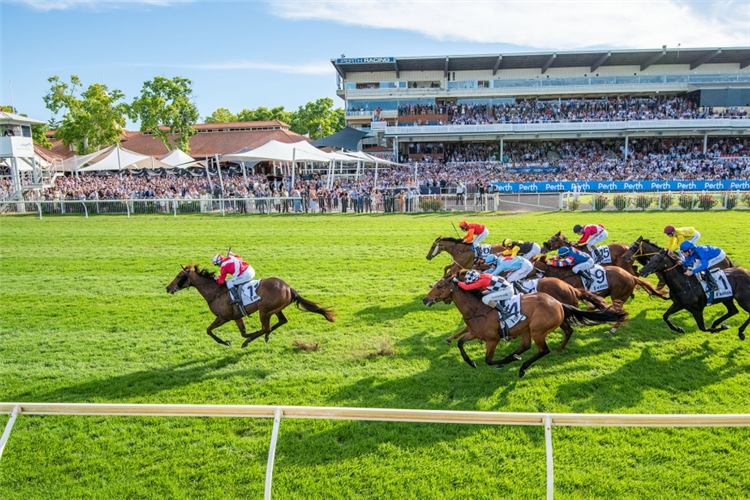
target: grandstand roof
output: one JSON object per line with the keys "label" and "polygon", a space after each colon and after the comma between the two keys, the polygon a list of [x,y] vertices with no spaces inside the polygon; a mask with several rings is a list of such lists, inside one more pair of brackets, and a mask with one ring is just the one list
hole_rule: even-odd
{"label": "grandstand roof", "polygon": [[592,71],[601,66],[640,66],[642,71],[652,64],[690,64],[692,70],[705,63],[739,63],[741,69],[750,65],[750,47],[677,49],[668,49],[664,48],[643,50],[602,50],[569,52],[563,51],[553,51],[529,53],[413,57],[383,57],[330,59],[333,65],[342,77],[346,78],[346,74],[356,72],[399,71],[455,71],[492,69],[493,73],[499,70],[539,68],[544,73],[548,68],[579,67],[590,67]]}

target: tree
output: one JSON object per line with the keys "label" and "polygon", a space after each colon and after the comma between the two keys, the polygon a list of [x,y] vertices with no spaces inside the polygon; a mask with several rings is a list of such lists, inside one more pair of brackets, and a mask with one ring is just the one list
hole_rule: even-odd
{"label": "tree", "polygon": [[209,116],[205,118],[205,123],[226,123],[235,122],[239,121],[236,115],[235,115],[225,108],[220,108],[215,111]]}
{"label": "tree", "polygon": [[259,107],[253,110],[243,109],[237,116],[237,121],[264,121],[279,120],[290,125],[294,118],[294,112],[285,111],[284,106],[280,106],[270,109],[270,110],[264,107]]}
{"label": "tree", "polygon": [[333,108],[333,100],[329,98],[322,98],[312,102],[308,102],[305,106],[300,106],[290,124],[291,130],[300,134],[306,134],[313,139],[319,139],[340,131],[345,127],[345,117],[343,108]]}
{"label": "tree", "polygon": [[181,149],[186,152],[190,151],[189,143],[190,137],[197,132],[192,126],[199,118],[198,110],[192,102],[192,81],[186,78],[178,77],[171,79],[156,76],[153,80],[144,82],[140,97],[134,100],[129,109],[129,115],[132,120],[140,122],[140,131],[147,132],[161,139],[168,151],[172,150],[174,146],[170,141],[169,135],[172,134],[172,140]]}
{"label": "tree", "polygon": [[[46,107],[56,114],[65,109],[65,113],[55,132],[55,137],[61,140],[67,146],[73,146],[78,154],[85,154],[119,142],[124,128],[127,106],[119,101],[125,97],[121,91],[114,89],[110,91],[105,84],[92,84],[78,97],[78,91],[83,87],[78,76],[71,75],[70,85],[60,81],[58,76],[50,77],[51,88],[48,94],[43,97]],[[38,126],[40,130],[45,126]]]}

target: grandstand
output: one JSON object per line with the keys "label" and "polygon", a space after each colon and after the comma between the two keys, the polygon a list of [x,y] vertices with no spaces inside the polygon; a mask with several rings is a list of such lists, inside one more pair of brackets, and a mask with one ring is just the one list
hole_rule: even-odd
{"label": "grandstand", "polygon": [[[745,116],[750,103],[750,48],[666,49],[593,51],[421,57],[338,58],[331,61],[337,72],[338,94],[345,102],[347,125],[371,132],[369,144],[389,147],[401,161],[434,162],[497,160],[509,163],[559,161],[558,152],[580,141],[599,139],[611,146],[603,153],[613,160],[629,158],[633,141],[697,141],[699,152],[705,155],[714,143],[720,151],[747,133],[750,122]],[[526,149],[544,150],[544,154],[527,160],[519,159],[519,143]],[[736,147],[730,146],[727,155],[738,156]],[[468,150],[471,156],[450,154]],[[535,142],[546,145],[533,148]]]}

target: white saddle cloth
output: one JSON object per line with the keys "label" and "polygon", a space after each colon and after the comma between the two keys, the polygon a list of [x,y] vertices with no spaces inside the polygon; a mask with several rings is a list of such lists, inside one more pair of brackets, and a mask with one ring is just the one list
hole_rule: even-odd
{"label": "white saddle cloth", "polygon": [[[733,296],[733,290],[723,270],[714,269],[711,273],[718,284],[718,288],[713,293],[714,300]],[[709,287],[709,283],[702,279],[702,284],[707,296],[709,296],[708,287]]]}
{"label": "white saddle cloth", "polygon": [[242,300],[244,306],[257,302],[261,298],[256,292],[261,280],[253,280],[242,285],[241,292]]}
{"label": "white saddle cloth", "polygon": [[612,264],[612,259],[609,247],[606,245],[601,246],[596,247],[598,251],[602,257],[598,263],[603,264]]}
{"label": "white saddle cloth", "polygon": [[[606,269],[600,265],[596,264],[593,268],[590,269],[590,273],[593,278],[593,283],[588,287],[588,291],[594,293],[609,289],[608,288],[608,281],[607,276]],[[584,284],[587,282],[584,278]]]}
{"label": "white saddle cloth", "polygon": [[[508,329],[512,328],[521,321],[525,320],[527,318],[521,314],[521,294],[515,294],[512,298],[506,301],[506,307],[511,314],[504,320]],[[498,311],[499,318],[502,316]]]}

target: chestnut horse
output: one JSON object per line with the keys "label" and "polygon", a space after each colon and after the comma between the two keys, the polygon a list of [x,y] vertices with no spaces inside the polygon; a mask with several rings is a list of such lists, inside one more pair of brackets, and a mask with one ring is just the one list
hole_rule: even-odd
{"label": "chestnut horse", "polygon": [[[647,239],[640,236],[634,243],[630,245],[627,252],[623,255],[623,259],[630,261],[636,259],[641,265],[646,265],[654,255],[657,255],[663,248]],[[720,269],[726,269],[734,266],[729,257],[720,263],[716,267]],[[660,290],[664,288],[666,284],[664,279],[663,273],[657,272],[656,274],[659,280],[656,289]]]}
{"label": "chestnut horse", "polygon": [[[246,347],[250,342],[263,335],[268,342],[270,333],[288,322],[282,311],[293,302],[300,309],[320,314],[330,322],[336,322],[332,311],[302,297],[284,281],[278,278],[262,279],[255,293],[262,299],[244,307],[247,316],[258,310],[262,329],[247,335],[243,316],[239,312],[238,306],[232,303],[227,286],[218,284],[215,279],[215,274],[206,270],[201,270],[194,263],[182,267],[182,270],[166,288],[167,292],[171,294],[191,286],[195,287],[208,303],[209,308],[216,318],[207,329],[207,334],[220,344],[231,346],[231,342],[222,340],[214,334],[213,330],[232,320],[236,323],[243,338],[245,338],[242,348]],[[270,320],[275,314],[279,321],[271,327]]]}
{"label": "chestnut horse", "polygon": [[[461,239],[440,236],[434,241],[426,257],[430,261],[444,250],[451,255],[454,263],[464,268],[471,268],[475,259],[475,254],[471,247],[471,244],[464,243]],[[490,252],[497,255],[506,250],[506,247],[499,245],[493,245]],[[447,272],[449,266],[446,265],[445,272]]]}
{"label": "chestnut horse", "polygon": [[[585,290],[574,288],[566,283],[556,278],[542,278],[538,281],[537,292],[541,293],[545,293],[562,303],[577,307],[580,301],[588,302],[592,308],[599,309],[605,309],[609,306],[604,299]],[[566,320],[560,326],[564,333],[564,338],[562,343],[556,350],[556,352],[562,352],[571,337],[573,332],[572,328]],[[444,340],[449,343],[465,334],[468,330],[468,326]],[[432,301],[424,302],[424,298],[423,301],[429,308],[438,301]],[[449,297],[442,301],[447,304],[453,300]],[[453,271],[458,275],[458,270],[454,266]]]}
{"label": "chestnut horse", "polygon": [[[656,291],[651,283],[636,276],[631,275],[619,267],[604,267],[607,275],[608,289],[594,293],[599,296],[611,298],[613,307],[619,310],[623,310],[624,303],[631,297],[636,286],[640,286],[652,296],[656,296],[666,300],[665,294]],[[544,275],[550,277],[555,277],[578,289],[585,289],[581,276],[573,272],[570,267],[556,267],[548,264],[545,255],[540,255],[534,262],[535,268]],[[622,323],[618,322],[613,327],[610,332],[614,334]]]}
{"label": "chestnut horse", "polygon": [[512,327],[509,332],[511,338],[521,337],[521,345],[515,352],[500,360],[493,360],[495,350],[501,338],[500,331],[501,327],[497,310],[484,304],[478,293],[461,289],[453,280],[456,275],[446,275],[436,283],[428,295],[423,299],[423,303],[442,301],[450,297],[461,313],[468,328],[467,334],[457,342],[462,358],[471,366],[476,368],[476,363],[470,359],[464,348],[464,342],[476,339],[484,340],[486,344],[485,362],[500,369],[506,364],[521,359],[520,354],[529,349],[533,340],[539,351],[522,365],[519,372],[519,377],[523,377],[530,365],[550,352],[546,339],[547,335],[565,322],[578,325],[593,325],[605,323],[620,322],[625,319],[626,313],[612,308],[596,311],[583,311],[572,306],[561,303],[545,293],[535,293],[520,296],[521,312],[526,318]]}
{"label": "chestnut horse", "polygon": [[[614,243],[608,245],[612,263],[610,264],[600,264],[604,266],[615,266],[623,269],[633,276],[637,276],[637,268],[633,267],[632,261],[624,260],[623,255],[628,251],[628,246],[620,243]],[[542,245],[542,253],[547,253],[553,250],[557,250],[563,246],[573,247],[586,253],[590,254],[589,248],[585,245],[578,245],[571,242],[560,232],[558,232]]]}

